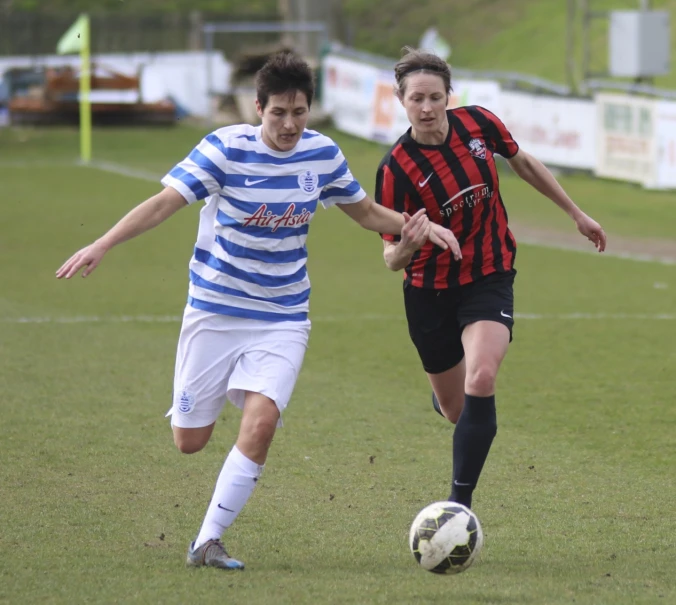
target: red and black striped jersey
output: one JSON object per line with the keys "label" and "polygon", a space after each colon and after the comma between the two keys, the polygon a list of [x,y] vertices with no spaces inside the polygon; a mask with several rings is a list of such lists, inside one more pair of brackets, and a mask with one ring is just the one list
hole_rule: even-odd
{"label": "red and black striped jersey", "polygon": [[[377,173],[375,198],[378,203],[396,211],[412,214],[425,207],[429,219],[452,230],[460,245],[463,259],[455,262],[450,252],[428,242],[415,253],[405,271],[405,281],[416,287],[440,289],[467,284],[493,272],[507,272],[513,268],[516,251],[516,242],[508,227],[508,218],[499,190],[499,180],[494,153],[510,159],[518,152],[518,146],[505,126],[493,113],[479,106],[469,106],[448,110],[449,134],[442,145],[421,145],[412,138],[410,129],[401,137],[382,160]],[[398,241],[400,236],[382,235],[386,241]]]}

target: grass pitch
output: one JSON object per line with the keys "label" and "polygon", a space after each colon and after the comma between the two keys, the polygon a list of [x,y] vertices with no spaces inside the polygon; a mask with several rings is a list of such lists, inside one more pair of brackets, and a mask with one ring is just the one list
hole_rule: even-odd
{"label": "grass pitch", "polygon": [[[196,456],[181,456],[173,447],[168,421],[175,348],[187,285],[187,265],[196,233],[198,208],[185,209],[155,231],[115,249],[90,278],[58,283],[53,272],[70,253],[96,237],[128,209],[158,189],[152,182],[73,165],[78,146],[75,131],[0,131],[0,390],[3,394],[0,460],[0,601],[11,603],[366,603],[561,604],[620,605],[676,602],[673,518],[676,414],[674,407],[676,267],[521,245],[517,259],[515,338],[500,375],[498,389],[499,431],[474,502],[487,538],[482,558],[470,571],[455,577],[440,577],[419,570],[407,548],[408,526],[421,507],[448,494],[452,429],[432,411],[425,377],[406,333],[399,275],[385,270],[378,236],[361,230],[336,209],[317,212],[309,237],[313,330],[303,372],[257,491],[225,539],[229,550],[248,564],[244,573],[184,569],[185,550],[198,529],[222,463],[236,435],[240,412],[228,406],[209,446]],[[580,203],[612,233],[669,237],[676,209],[669,195],[578,177],[563,181]],[[96,131],[95,157],[159,176],[187,153],[203,132],[181,127],[172,131]],[[504,178],[504,197],[511,215],[553,227],[567,225],[547,201],[528,194],[515,179]],[[337,136],[356,174],[370,191],[381,147]]]}

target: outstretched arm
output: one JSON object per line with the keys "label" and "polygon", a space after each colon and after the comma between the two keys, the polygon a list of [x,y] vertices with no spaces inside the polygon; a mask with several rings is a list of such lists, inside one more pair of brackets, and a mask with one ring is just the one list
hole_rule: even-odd
{"label": "outstretched arm", "polygon": [[157,226],[187,204],[185,198],[172,187],[166,187],[164,190],[135,207],[104,235],[91,244],[80,250],[64,263],[56,272],[56,277],[69,279],[78,273],[80,269],[84,267],[81,277],[86,277],[98,266],[106,252],[116,245],[134,237]]}
{"label": "outstretched arm", "polygon": [[516,174],[538,191],[547,197],[568,214],[574,221],[578,230],[593,243],[599,252],[604,252],[606,245],[606,235],[601,225],[583,212],[566,193],[551,172],[537,159],[523,150],[519,150],[517,154],[506,160]]}
{"label": "outstretched arm", "polygon": [[435,223],[430,222],[425,213],[424,209],[419,210],[415,215],[410,216],[406,213],[400,213],[384,207],[374,202],[371,197],[367,196],[359,202],[350,204],[337,204],[339,208],[364,228],[379,233],[397,235],[403,234],[403,230],[409,221],[413,222],[412,228],[422,227],[423,231],[428,228],[425,237],[415,250],[425,243],[427,239],[434,244],[439,246],[445,250],[450,247],[457,261],[460,257],[460,250],[457,240],[451,231]]}

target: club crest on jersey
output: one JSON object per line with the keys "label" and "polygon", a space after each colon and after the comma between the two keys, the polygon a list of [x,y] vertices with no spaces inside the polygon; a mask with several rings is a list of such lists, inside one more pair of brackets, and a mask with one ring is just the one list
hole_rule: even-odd
{"label": "club crest on jersey", "polygon": [[299,175],[298,180],[299,186],[303,192],[310,194],[314,193],[317,188],[319,180],[318,175],[314,172],[310,170],[307,170]]}
{"label": "club crest on jersey", "polygon": [[184,388],[180,393],[178,397],[178,410],[184,414],[188,414],[192,412],[194,408],[195,404],[195,398],[194,394]]}
{"label": "club crest on jersey", "polygon": [[480,139],[474,138],[470,140],[468,145],[470,154],[474,157],[481,159],[486,159],[486,147],[485,143]]}

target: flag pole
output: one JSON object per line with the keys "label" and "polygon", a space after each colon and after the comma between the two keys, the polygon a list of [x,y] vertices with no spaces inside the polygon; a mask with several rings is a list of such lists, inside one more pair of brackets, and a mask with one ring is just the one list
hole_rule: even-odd
{"label": "flag pole", "polygon": [[92,151],[92,122],[90,98],[91,82],[90,39],[90,21],[88,15],[84,15],[81,32],[80,63],[81,61],[79,95],[80,131],[80,149],[81,161],[86,164],[91,161]]}

